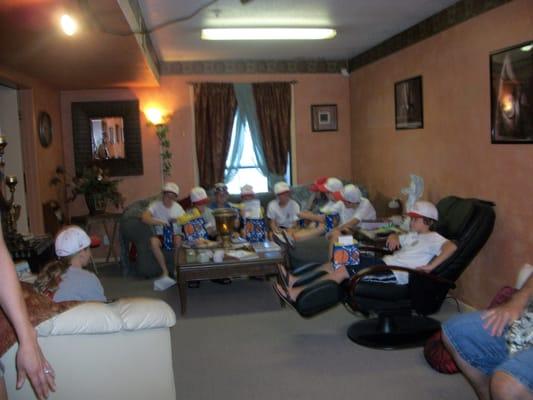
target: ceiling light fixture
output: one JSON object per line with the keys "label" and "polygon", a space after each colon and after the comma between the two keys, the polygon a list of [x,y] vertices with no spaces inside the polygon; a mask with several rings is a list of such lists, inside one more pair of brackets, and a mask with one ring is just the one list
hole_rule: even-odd
{"label": "ceiling light fixture", "polygon": [[529,44],[521,47],[521,51],[526,52],[527,52],[533,49],[533,44]]}
{"label": "ceiling light fixture", "polygon": [[68,14],[64,14],[61,18],[60,20],[60,24],[63,31],[66,35],[71,36],[75,34],[77,32],[78,28],[78,24],[76,20],[69,15]]}
{"label": "ceiling light fixture", "polygon": [[209,28],[207,29],[202,29],[201,36],[202,40],[319,40],[330,39],[336,36],[336,30],[328,28]]}

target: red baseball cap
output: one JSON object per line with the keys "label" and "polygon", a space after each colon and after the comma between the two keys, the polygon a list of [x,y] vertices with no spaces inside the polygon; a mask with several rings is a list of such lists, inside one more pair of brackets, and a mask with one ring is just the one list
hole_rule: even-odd
{"label": "red baseball cap", "polygon": [[328,178],[329,177],[320,177],[316,179],[312,185],[311,183],[309,190],[315,192],[326,192],[325,186],[324,186]]}

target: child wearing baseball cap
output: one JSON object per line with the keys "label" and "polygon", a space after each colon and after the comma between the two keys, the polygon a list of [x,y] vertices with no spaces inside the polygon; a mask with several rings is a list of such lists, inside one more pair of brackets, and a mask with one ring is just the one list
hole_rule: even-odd
{"label": "child wearing baseball cap", "polygon": [[274,188],[274,192],[277,198],[271,201],[270,201],[267,207],[267,217],[269,221],[270,228],[273,234],[280,234],[281,229],[285,230],[293,228],[295,224],[299,219],[298,215],[300,211],[300,207],[298,203],[290,197],[291,193],[291,188],[287,183],[282,181],[275,184]]}
{"label": "child wearing baseball cap", "polygon": [[58,259],[47,264],[39,274],[34,284],[37,291],[50,297],[55,302],[69,301],[73,300],[80,301],[98,301],[103,302],[107,301],[103,288],[98,278],[92,273],[83,269],[91,261],[91,252],[90,248],[91,240],[85,231],[77,226],[72,225],[66,227],[59,232],[55,240],[55,251]]}
{"label": "child wearing baseball cap", "polygon": [[[360,270],[374,265],[391,265],[430,272],[453,254],[457,247],[454,243],[446,239],[434,230],[438,217],[438,210],[433,204],[427,201],[417,201],[407,215],[411,218],[409,232],[401,235],[393,233],[387,237],[386,247],[395,252],[382,258],[382,259],[360,255],[360,264],[340,266],[335,270],[330,262],[325,264],[320,268],[328,273],[321,276],[319,280],[328,279],[340,283],[354,275]],[[289,273],[281,266],[280,271],[284,276],[283,280],[287,283],[287,288],[277,284],[274,288],[278,295],[286,301],[292,303],[302,291],[311,285],[292,287],[297,278]],[[408,284],[409,273],[398,271],[392,271],[381,275],[367,276],[363,280],[400,285]]]}
{"label": "child wearing baseball cap", "polygon": [[[190,241],[198,240],[199,238],[208,239],[208,237],[216,235],[216,225],[214,216],[211,209],[207,206],[209,199],[204,188],[200,187],[192,187],[190,194],[190,198],[192,205],[191,209],[188,210],[186,215],[178,220],[184,225],[186,239]],[[192,223],[203,231],[201,234],[197,233],[198,229],[194,228],[197,235],[188,235]]]}
{"label": "child wearing baseball cap", "polygon": [[310,225],[309,227],[290,233],[284,233],[284,239],[278,236],[273,238],[278,241],[284,242],[292,247],[295,242],[305,240],[323,235],[330,231],[335,224],[332,217],[337,216],[338,212],[336,208],[337,200],[334,195],[343,188],[342,182],[338,178],[330,177],[324,181],[323,178],[319,178],[311,187],[312,190],[317,190],[321,192],[326,196],[327,200],[326,204],[321,207],[318,213],[307,211],[301,211],[297,216],[306,221],[316,222],[315,226]]}
{"label": "child wearing baseball cap", "polygon": [[150,225],[153,229],[154,234],[150,239],[150,243],[153,254],[161,269],[162,273],[159,279],[162,284],[157,286],[167,288],[176,283],[170,276],[162,249],[164,228],[170,226],[173,234],[172,241],[174,266],[177,265],[178,250],[181,245],[181,228],[177,222],[178,218],[186,213],[177,201],[180,191],[178,185],[172,182],[168,182],[163,185],[160,199],[152,201],[142,215],[141,219],[145,224]]}

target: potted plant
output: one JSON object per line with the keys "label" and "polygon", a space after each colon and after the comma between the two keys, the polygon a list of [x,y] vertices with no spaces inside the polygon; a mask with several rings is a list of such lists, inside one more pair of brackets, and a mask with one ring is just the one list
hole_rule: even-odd
{"label": "potted plant", "polygon": [[81,175],[73,177],[71,183],[67,182],[66,173],[62,167],[56,168],[56,175],[51,181],[52,185],[64,184],[65,198],[67,202],[73,201],[78,195],[84,195],[87,206],[91,215],[104,213],[109,202],[115,205],[117,208],[122,206],[124,202],[124,198],[118,190],[119,179],[110,179],[105,171],[97,165],[91,165],[84,168]]}

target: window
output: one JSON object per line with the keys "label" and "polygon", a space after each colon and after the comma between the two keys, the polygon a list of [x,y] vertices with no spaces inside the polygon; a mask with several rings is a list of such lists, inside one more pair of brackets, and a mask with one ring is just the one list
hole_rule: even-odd
{"label": "window", "polygon": [[[225,176],[230,168],[236,171],[235,175],[231,179],[225,183],[227,184],[229,193],[234,194],[240,193],[240,188],[247,184],[252,185],[256,193],[265,192],[269,192],[269,185],[268,178],[262,172],[256,157],[253,144],[253,138],[247,121],[245,121],[241,134],[243,135],[242,139],[242,151],[239,161],[238,159],[232,168],[230,158],[236,145],[238,132],[237,124],[238,114],[237,110],[234,120],[228,157],[226,161]],[[291,164],[290,153],[287,156],[287,169],[283,178],[286,182],[291,183]],[[277,182],[273,182],[272,185]]]}

